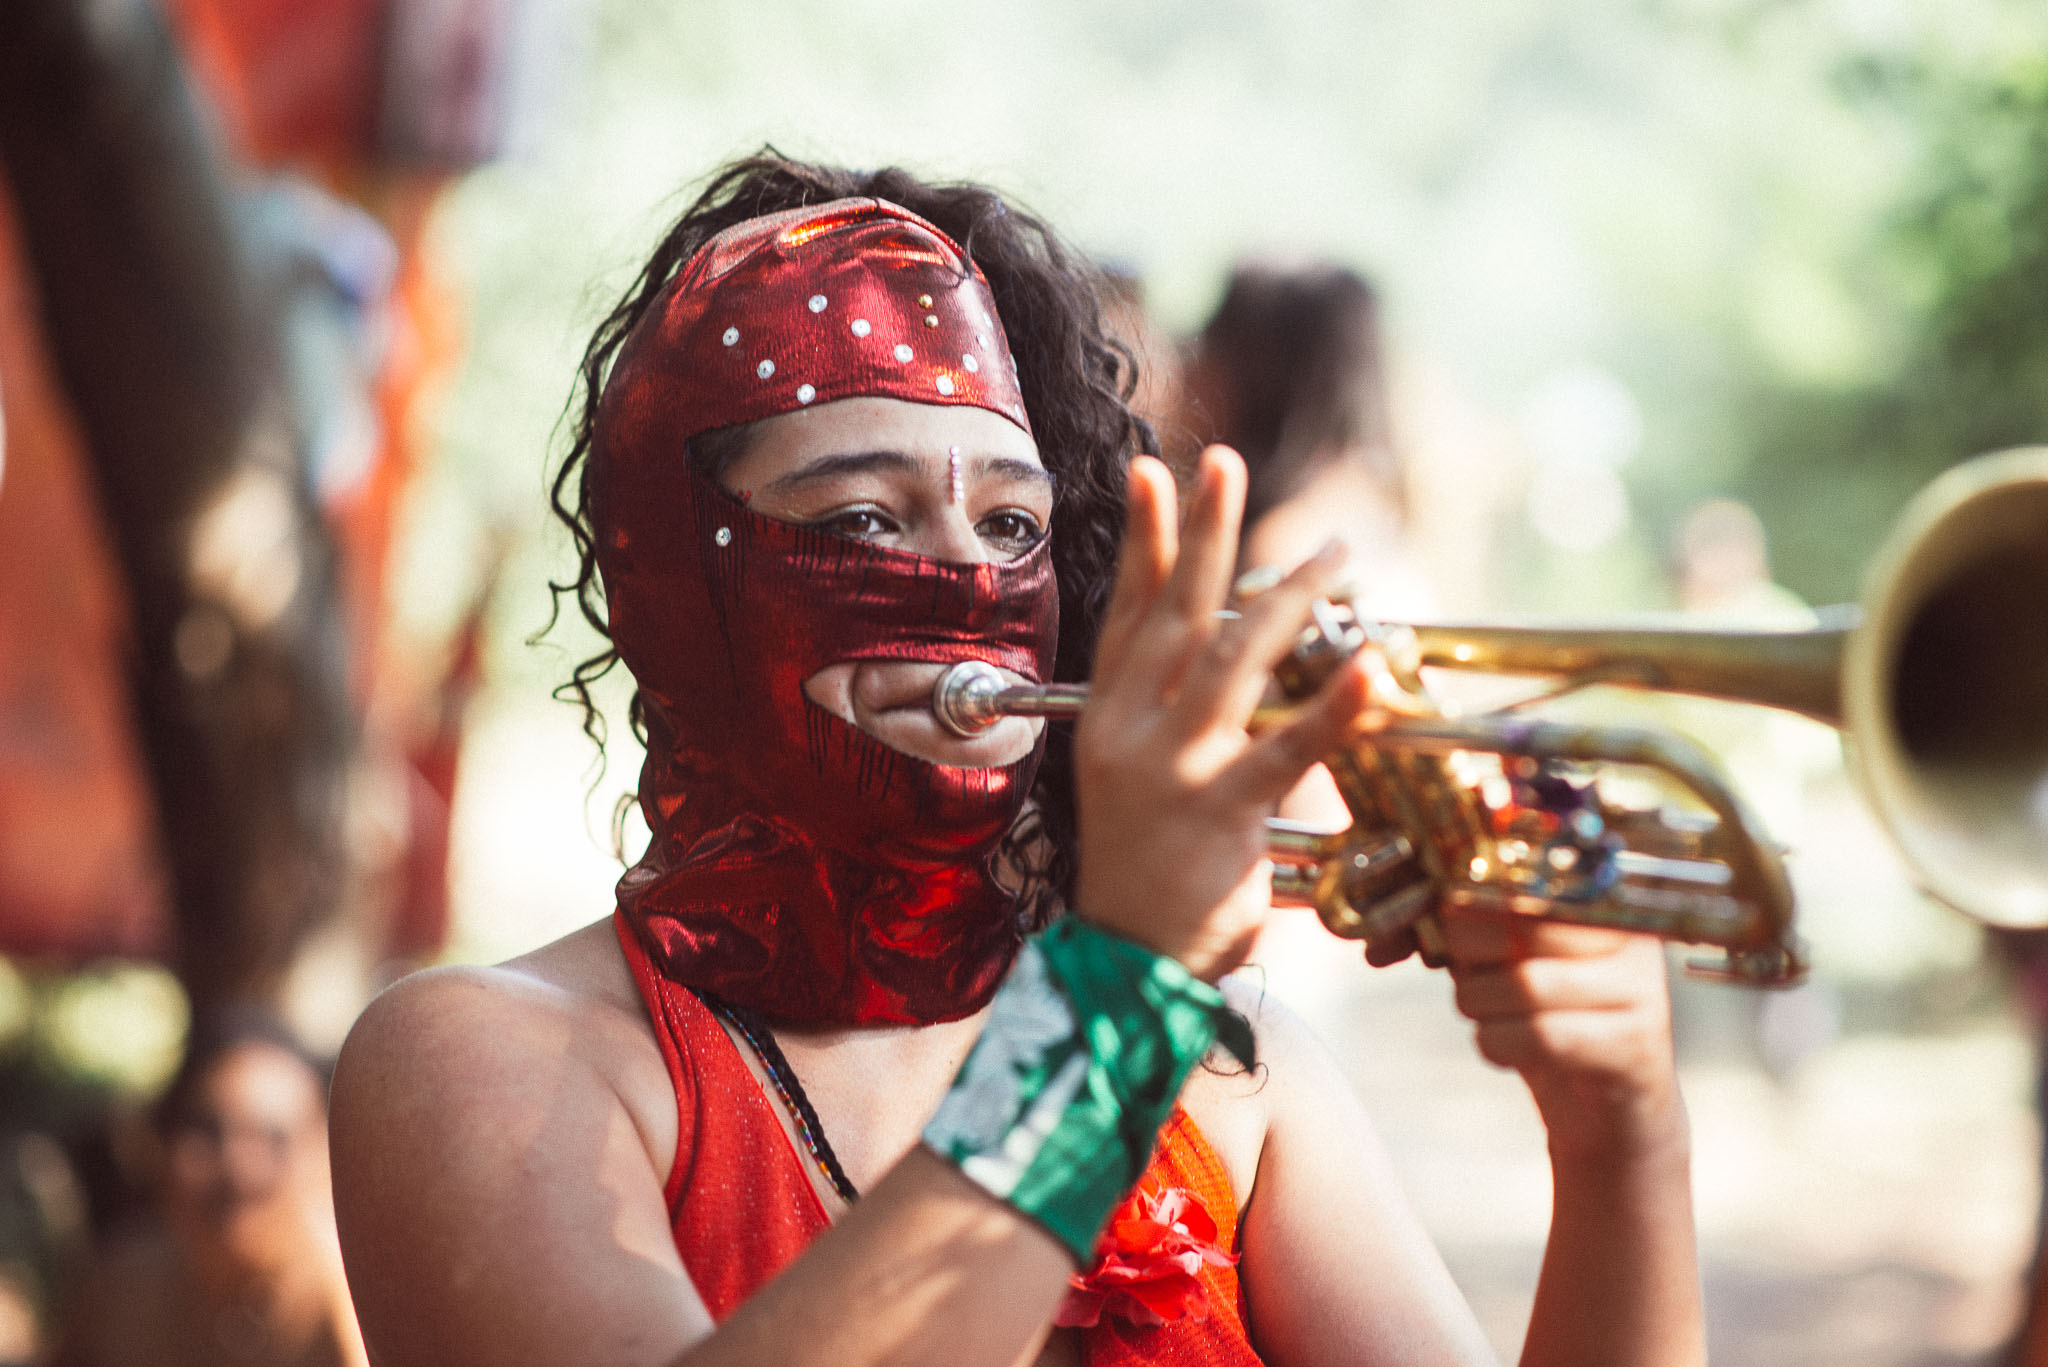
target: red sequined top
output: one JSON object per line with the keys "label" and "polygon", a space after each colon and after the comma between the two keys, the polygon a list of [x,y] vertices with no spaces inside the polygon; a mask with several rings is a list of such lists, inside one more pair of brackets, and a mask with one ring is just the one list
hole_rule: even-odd
{"label": "red sequined top", "polygon": [[[790,1263],[831,1224],[802,1162],[761,1087],[720,1023],[690,990],[659,975],[623,918],[614,918],[619,940],[647,1008],[677,1096],[678,1148],[665,1192],[677,1251],[713,1319],[721,1322]],[[1245,1311],[1235,1267],[1211,1267],[1199,1273],[1209,1292],[1207,1317],[1145,1327],[1109,1317],[1081,1332],[1085,1367],[1164,1364],[1168,1367],[1260,1367],[1245,1329]],[[1162,1183],[1193,1192],[1216,1221],[1218,1244],[1235,1247],[1237,1220],[1234,1192],[1221,1160],[1186,1113],[1177,1107],[1163,1130],[1148,1173]]]}

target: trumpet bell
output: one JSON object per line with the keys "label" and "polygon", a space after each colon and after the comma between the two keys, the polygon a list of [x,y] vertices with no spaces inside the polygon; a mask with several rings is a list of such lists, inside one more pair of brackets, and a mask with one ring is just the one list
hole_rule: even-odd
{"label": "trumpet bell", "polygon": [[2004,927],[2048,927],[2048,446],[1999,452],[1956,467],[1927,487],[1909,506],[1871,568],[1863,623],[1850,639],[1841,680],[1849,753],[1865,795],[1927,892],[1978,920]]}

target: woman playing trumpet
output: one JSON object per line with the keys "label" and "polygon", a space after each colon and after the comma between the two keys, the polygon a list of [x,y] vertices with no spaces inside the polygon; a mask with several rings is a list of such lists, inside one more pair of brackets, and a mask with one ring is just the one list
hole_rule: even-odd
{"label": "woman playing trumpet", "polygon": [[[1262,819],[1351,723],[1363,680],[1342,669],[1290,723],[1254,737],[1244,727],[1272,666],[1338,565],[1319,556],[1225,621],[1245,474],[1228,450],[1204,454],[1186,515],[1119,396],[1129,374],[1102,331],[1092,279],[1043,227],[987,190],[758,159],[731,166],[683,216],[592,344],[566,502],[585,557],[579,591],[635,679],[649,746],[639,794],[653,837],[606,919],[516,961],[409,977],[366,1011],[342,1057],[333,1106],[337,1205],[354,1294],[377,1363],[1470,1363],[1491,1355],[1332,1060],[1283,1009],[1229,977],[1269,909]],[[1654,942],[1580,929],[1451,919],[1459,998],[1487,1057],[1524,1075],[1549,1128],[1556,1210],[1523,1361],[1558,1365],[1692,1363],[1703,1359],[1683,1113],[1673,1071],[1661,951]],[[937,674],[970,657],[1025,681],[1092,678],[1094,696],[1067,749],[1019,717],[965,740],[941,731],[925,703]]]}

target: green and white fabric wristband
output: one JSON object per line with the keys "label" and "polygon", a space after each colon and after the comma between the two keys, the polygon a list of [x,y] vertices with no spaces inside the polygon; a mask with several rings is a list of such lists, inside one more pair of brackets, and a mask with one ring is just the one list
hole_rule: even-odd
{"label": "green and white fabric wristband", "polygon": [[1178,962],[1068,916],[1028,941],[995,1000],[989,1021],[923,1136],[925,1144],[979,1185],[1044,1225],[1087,1265],[1104,1221],[1142,1175],[1189,1072],[1218,1041],[1246,1067],[1254,1065],[1249,1024],[1225,1005],[1221,992],[1187,972]]}

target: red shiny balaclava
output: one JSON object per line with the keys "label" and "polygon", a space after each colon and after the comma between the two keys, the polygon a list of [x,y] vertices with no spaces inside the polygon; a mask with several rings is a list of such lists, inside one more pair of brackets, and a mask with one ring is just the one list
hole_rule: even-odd
{"label": "red shiny balaclava", "polygon": [[879,200],[847,200],[755,219],[722,232],[688,261],[628,337],[606,387],[592,437],[593,514],[612,639],[642,691],[650,737],[638,795],[653,841],[617,888],[620,909],[657,964],[671,979],[785,1022],[828,1024],[941,1021],[973,1013],[993,994],[1021,941],[1014,899],[991,875],[991,855],[1024,806],[1039,754],[998,769],[938,766],[895,751],[810,701],[802,685],[823,666],[848,660],[984,660],[1036,680],[1051,676],[1059,602],[1047,543],[1009,564],[960,564],[899,552],[760,516],[688,467],[684,442],[698,433],[849,396],[984,406],[1031,430],[987,284],[948,237],[914,214]]}

